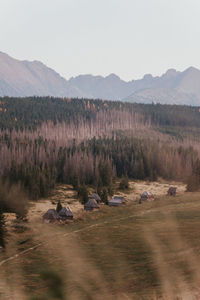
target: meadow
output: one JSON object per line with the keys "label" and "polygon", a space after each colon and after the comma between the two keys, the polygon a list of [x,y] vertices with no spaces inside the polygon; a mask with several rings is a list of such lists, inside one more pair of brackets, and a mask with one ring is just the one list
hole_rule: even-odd
{"label": "meadow", "polygon": [[82,211],[71,225],[52,224],[44,224],[38,220],[25,225],[26,229],[18,228],[10,232],[9,249],[6,253],[1,252],[1,260],[13,257],[1,266],[1,273],[0,298],[5,300],[10,299],[46,300],[55,299],[162,299],[200,299],[199,287],[200,273],[199,263],[200,249],[199,229],[200,221],[200,193],[185,193],[181,192],[175,197],[171,197],[158,195],[154,201],[140,204],[136,201],[128,201],[124,207],[112,208],[102,205],[99,211],[87,213]]}

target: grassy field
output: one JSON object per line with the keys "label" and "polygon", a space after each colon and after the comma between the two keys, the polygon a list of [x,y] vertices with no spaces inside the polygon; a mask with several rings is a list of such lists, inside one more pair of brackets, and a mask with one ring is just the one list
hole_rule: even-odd
{"label": "grassy field", "polygon": [[[39,222],[34,222],[27,224],[27,228],[18,229],[13,231],[8,242],[8,251],[0,253],[1,261],[16,254],[20,254],[2,265],[0,275],[0,299],[52,300],[61,299],[69,300],[132,299],[200,299],[200,193],[186,193],[171,198],[164,196],[158,196],[155,201],[139,205],[138,203],[133,201],[120,208],[113,208],[102,206],[98,212],[84,213],[70,225],[61,225],[43,224]],[[20,252],[38,245],[40,246],[21,255]]]}

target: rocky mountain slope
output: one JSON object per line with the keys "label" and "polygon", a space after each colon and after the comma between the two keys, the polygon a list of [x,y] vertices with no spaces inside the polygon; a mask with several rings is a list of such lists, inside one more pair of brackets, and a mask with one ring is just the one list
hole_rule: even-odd
{"label": "rocky mountain slope", "polygon": [[127,82],[122,80],[116,74],[111,74],[107,77],[88,75],[82,75],[66,80],[53,70],[49,68],[39,61],[20,61],[11,57],[4,53],[0,52],[0,96],[43,96],[74,97],[101,98],[109,100],[119,100],[132,102],[153,103],[181,104],[194,105],[200,105],[200,70],[191,67],[182,72],[171,69],[161,76],[154,77],[150,74],[145,75],[142,79]]}
{"label": "rocky mountain slope", "polygon": [[46,95],[63,97],[69,94],[73,96],[77,96],[79,91],[74,88],[68,85],[67,81],[63,78],[57,73],[53,70],[47,67],[42,63],[38,61],[28,62],[30,61],[20,61],[12,58],[6,54],[0,52],[0,96],[35,96],[33,95],[42,96],[46,96]]}
{"label": "rocky mountain slope", "polygon": [[[177,104],[200,105],[200,70],[191,67],[182,72],[178,72],[172,69],[168,71],[160,77],[153,77],[150,75],[146,78],[146,75],[142,80],[134,82],[134,89],[132,94],[125,98],[126,101],[148,103],[154,102],[158,103]],[[138,83],[140,82],[141,86],[142,87],[138,88]],[[148,79],[145,84],[145,78]]]}

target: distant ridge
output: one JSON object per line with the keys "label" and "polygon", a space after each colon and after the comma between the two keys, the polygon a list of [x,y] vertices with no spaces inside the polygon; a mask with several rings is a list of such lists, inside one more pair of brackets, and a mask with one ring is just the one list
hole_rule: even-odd
{"label": "distant ridge", "polygon": [[49,68],[42,63],[38,61],[28,62],[30,61],[20,61],[12,58],[4,53],[0,52],[0,96],[17,96],[21,97],[26,96],[54,96],[63,97],[70,94],[73,96],[78,96],[78,91],[70,85],[69,87],[66,80],[53,70]]}
{"label": "distant ridge", "polygon": [[119,100],[132,102],[149,103],[182,104],[200,106],[200,70],[191,67],[182,72],[177,71],[174,69],[170,69],[160,77],[154,77],[150,74],[146,74],[142,79],[127,82],[122,80],[116,74],[111,74],[105,77],[101,76],[85,75],[81,75],[67,80],[50,68],[38,61],[22,61],[15,59],[4,53],[0,52],[0,96],[11,96],[15,97],[38,96],[71,97],[103,98],[109,100]]}

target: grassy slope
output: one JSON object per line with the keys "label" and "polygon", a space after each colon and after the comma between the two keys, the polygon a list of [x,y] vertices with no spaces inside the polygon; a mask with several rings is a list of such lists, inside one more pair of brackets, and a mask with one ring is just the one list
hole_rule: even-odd
{"label": "grassy slope", "polygon": [[[84,214],[82,219],[69,226],[54,225],[34,226],[31,232],[26,232],[26,236],[33,236],[32,240],[18,247],[18,251],[36,243],[41,240],[46,243],[40,248],[4,265],[3,271],[10,285],[13,280],[21,282],[15,290],[25,294],[24,298],[28,299],[33,295],[37,295],[39,299],[98,299],[161,299],[175,299],[175,295],[179,295],[181,299],[193,299],[198,290],[200,275],[199,261],[200,255],[200,235],[199,231],[200,221],[200,199],[199,194],[192,194],[188,193],[174,198],[162,197],[153,202],[140,205],[136,204],[130,204],[121,208],[114,208],[104,207],[98,212]],[[60,292],[54,296],[54,284]],[[44,270],[50,270],[50,275],[44,275]],[[56,276],[60,276],[64,282],[60,282]],[[20,289],[21,285],[26,285],[25,289]],[[2,299],[10,299],[4,295]]]}

